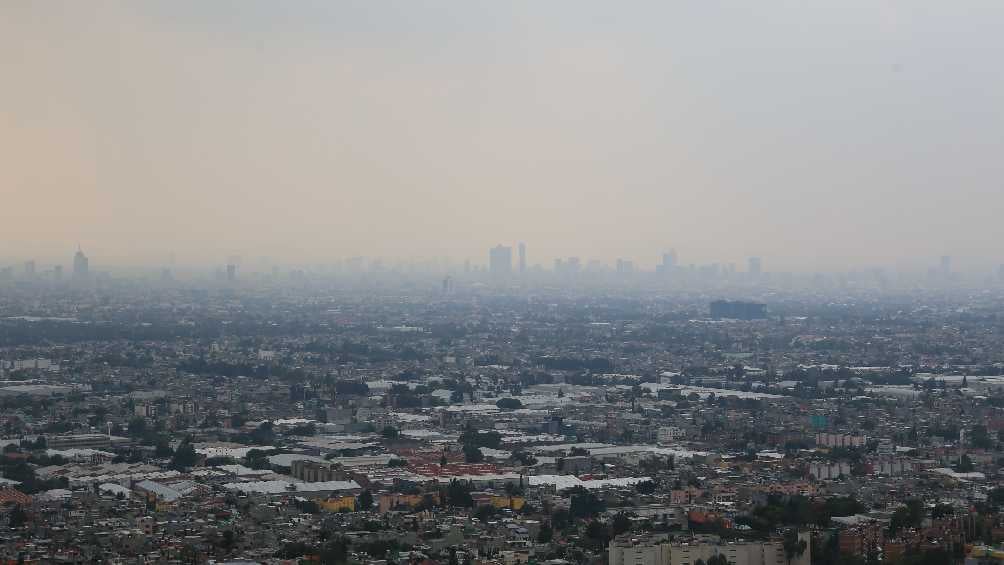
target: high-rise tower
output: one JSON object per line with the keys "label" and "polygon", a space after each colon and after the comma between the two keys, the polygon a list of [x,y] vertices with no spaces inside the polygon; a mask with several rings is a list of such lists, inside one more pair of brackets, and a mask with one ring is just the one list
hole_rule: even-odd
{"label": "high-rise tower", "polygon": [[502,245],[498,245],[490,249],[489,254],[489,269],[492,275],[499,276],[506,276],[512,273],[512,248]]}
{"label": "high-rise tower", "polygon": [[89,273],[89,259],[82,251],[82,250],[78,245],[78,251],[74,254],[73,263],[73,277],[76,279],[83,279],[88,277]]}

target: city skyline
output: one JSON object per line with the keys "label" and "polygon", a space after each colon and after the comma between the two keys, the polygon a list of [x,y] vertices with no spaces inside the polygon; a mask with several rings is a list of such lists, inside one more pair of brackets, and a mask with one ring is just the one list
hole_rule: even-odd
{"label": "city skyline", "polygon": [[1004,206],[1004,74],[993,71],[1004,48],[1004,3],[919,0],[748,3],[570,0],[540,2],[313,0],[92,0],[84,2],[0,2],[0,203],[0,565],[71,564],[316,565],[1004,565],[1004,226],[997,217]]}
{"label": "city skyline", "polygon": [[[837,276],[867,273],[879,280],[892,276],[914,278],[921,277],[938,283],[959,282],[964,278],[1004,280],[1004,263],[989,266],[983,270],[959,270],[953,267],[954,258],[950,255],[940,255],[918,269],[898,270],[882,265],[844,271],[783,271],[764,268],[764,257],[751,256],[742,261],[714,261],[702,263],[682,261],[675,247],[667,250],[651,263],[620,256],[611,261],[575,255],[553,258],[549,261],[530,262],[526,241],[510,246],[499,244],[488,248],[486,259],[483,263],[475,259],[454,260],[446,258],[389,260],[383,257],[349,256],[311,264],[288,262],[272,257],[259,257],[246,260],[241,255],[229,255],[224,262],[180,264],[172,252],[165,263],[152,262],[128,265],[105,263],[104,268],[116,271],[135,269],[156,271],[163,280],[171,280],[176,269],[189,273],[215,271],[217,277],[235,283],[241,273],[278,275],[283,268],[298,272],[303,268],[377,274],[403,269],[431,274],[485,273],[495,280],[520,278],[549,273],[561,276],[612,273],[623,276],[649,273],[671,281],[681,275],[697,281],[743,277],[748,281],[768,282],[771,276]],[[64,265],[59,259],[49,262],[28,258],[24,260],[0,261],[0,276],[9,278],[16,273],[28,278],[34,278],[40,274],[62,281]],[[86,281],[91,275],[90,259],[79,245],[70,262],[73,280]]]}
{"label": "city skyline", "polygon": [[959,270],[1004,262],[998,244],[1004,233],[994,213],[1004,205],[997,101],[1004,96],[1004,79],[990,71],[1004,42],[993,24],[1004,16],[1004,6],[987,2],[965,10],[943,3],[846,3],[828,6],[757,5],[730,9],[707,5],[640,4],[630,10],[595,2],[555,3],[546,6],[461,4],[449,7],[242,3],[240,10],[197,3],[97,3],[50,10],[43,2],[3,6],[0,33],[7,88],[0,126],[0,148],[9,159],[0,176],[8,214],[0,225],[5,257],[53,260],[78,238],[110,264],[142,264],[174,252],[182,263],[210,264],[230,255],[285,257],[289,262],[314,263],[345,256],[480,258],[488,245],[532,242],[534,263],[549,264],[556,257],[626,258],[647,267],[669,246],[687,250],[687,262],[735,261],[762,255],[775,270],[812,272],[899,264],[923,270],[932,256],[953,255]]}

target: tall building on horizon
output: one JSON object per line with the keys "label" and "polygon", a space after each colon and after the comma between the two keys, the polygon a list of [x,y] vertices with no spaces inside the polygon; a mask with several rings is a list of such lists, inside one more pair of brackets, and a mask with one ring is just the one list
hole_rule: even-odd
{"label": "tall building on horizon", "polygon": [[750,275],[755,277],[762,275],[762,261],[760,257],[750,257],[748,260],[748,271]]}
{"label": "tall building on horizon", "polygon": [[499,276],[506,276],[512,274],[512,248],[500,244],[490,249],[489,254],[489,270],[492,275]]}
{"label": "tall building on horizon", "polygon": [[940,270],[942,275],[947,276],[951,274],[952,266],[951,268],[952,259],[950,255],[945,255],[940,257]]}
{"label": "tall building on horizon", "polygon": [[526,270],[526,243],[520,242],[518,246],[518,266],[520,275],[524,274]]}
{"label": "tall building on horizon", "polygon": [[89,276],[89,258],[82,252],[82,248],[78,247],[78,251],[74,254],[73,263],[73,277],[76,279],[83,279]]}
{"label": "tall building on horizon", "polygon": [[656,267],[658,272],[669,273],[673,271],[677,267],[678,263],[677,253],[674,248],[662,254],[662,263]]}

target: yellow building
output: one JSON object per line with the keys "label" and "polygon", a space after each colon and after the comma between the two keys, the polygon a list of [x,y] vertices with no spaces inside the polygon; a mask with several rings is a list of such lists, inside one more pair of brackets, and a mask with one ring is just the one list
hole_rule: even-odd
{"label": "yellow building", "polygon": [[355,511],[356,500],[354,496],[335,496],[323,501],[318,502],[319,507],[324,510],[333,512],[337,512],[345,510],[351,512]]}
{"label": "yellow building", "polygon": [[436,505],[440,504],[439,493],[435,492],[421,494],[405,494],[395,493],[381,494],[378,501],[378,508],[381,513],[387,512],[395,509],[401,507],[415,508],[423,503],[427,497]]}
{"label": "yellow building", "polygon": [[491,503],[493,507],[501,509],[508,508],[514,510],[521,510],[525,504],[525,499],[522,497],[516,496],[494,495],[491,498]]}

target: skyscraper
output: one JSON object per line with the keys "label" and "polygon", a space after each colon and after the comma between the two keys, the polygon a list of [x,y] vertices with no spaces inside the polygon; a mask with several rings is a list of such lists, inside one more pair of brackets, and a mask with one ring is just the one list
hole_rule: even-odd
{"label": "skyscraper", "polygon": [[760,257],[750,257],[748,260],[748,271],[750,275],[755,277],[761,275],[762,271],[762,261]]}
{"label": "skyscraper", "polygon": [[940,270],[942,275],[948,277],[951,273],[951,256],[945,255],[940,258]]}
{"label": "skyscraper", "polygon": [[78,250],[75,254],[73,260],[73,277],[76,279],[85,279],[89,274],[89,260],[80,247],[78,247]]}
{"label": "skyscraper", "polygon": [[678,261],[675,249],[674,249],[662,254],[662,263],[657,267],[657,271],[664,273],[671,273],[677,266]]}
{"label": "skyscraper", "polygon": [[492,275],[497,276],[506,276],[511,274],[512,270],[512,248],[500,244],[490,249],[489,256],[489,269]]}
{"label": "skyscraper", "polygon": [[518,246],[519,274],[524,274],[526,270],[526,247],[525,243],[521,242]]}

